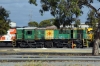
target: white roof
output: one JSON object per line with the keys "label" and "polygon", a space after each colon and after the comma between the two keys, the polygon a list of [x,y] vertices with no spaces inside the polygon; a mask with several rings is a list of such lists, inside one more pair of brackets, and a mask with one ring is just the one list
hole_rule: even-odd
{"label": "white roof", "polygon": [[38,27],[24,27],[22,28],[16,28],[19,29],[36,29]]}

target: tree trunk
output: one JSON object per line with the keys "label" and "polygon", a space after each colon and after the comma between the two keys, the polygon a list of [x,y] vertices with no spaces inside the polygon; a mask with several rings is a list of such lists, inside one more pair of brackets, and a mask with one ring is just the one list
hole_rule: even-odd
{"label": "tree trunk", "polygon": [[99,54],[99,44],[100,40],[99,39],[95,39],[94,41],[93,50],[92,48],[92,53],[94,56],[98,56]]}
{"label": "tree trunk", "polygon": [[99,55],[99,50],[100,38],[100,24],[99,22],[97,29],[94,34],[94,43],[93,47],[92,54],[95,56]]}

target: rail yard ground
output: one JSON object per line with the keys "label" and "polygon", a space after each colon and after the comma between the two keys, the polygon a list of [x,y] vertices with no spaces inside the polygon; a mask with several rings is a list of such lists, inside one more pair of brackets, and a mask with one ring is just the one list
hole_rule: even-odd
{"label": "rail yard ground", "polygon": [[77,62],[78,61],[74,61],[62,62],[40,62],[42,61],[37,62],[31,61],[33,62],[13,62],[9,63],[9,62],[0,63],[0,66],[100,66],[100,62],[88,62],[90,61],[86,62],[88,61],[81,62],[79,61]]}
{"label": "rail yard ground", "polygon": [[[75,48],[73,49],[69,48],[71,49],[65,48],[0,48],[0,59],[6,58],[5,59],[7,60],[4,60],[0,61],[0,66],[99,66],[100,64],[100,55],[96,57],[92,56],[91,57],[92,53],[92,48],[82,48],[84,49],[78,48],[79,49]],[[42,61],[43,60],[34,61],[36,60],[30,61],[31,60],[27,61],[29,60],[25,61],[11,61],[10,63],[9,58],[10,60],[14,58],[16,59],[17,56],[17,59],[22,59],[20,58],[25,59],[23,58],[27,59],[31,58],[31,59],[33,58],[34,60],[35,57],[39,59],[40,57],[40,59],[44,58],[47,59],[51,59],[52,56],[52,60],[53,59],[56,61],[48,61],[50,60]],[[59,61],[55,60],[56,59],[61,59],[59,58],[63,59]],[[87,58],[86,59],[86,60],[83,59]],[[81,59],[83,60],[78,60]],[[99,50],[100,52],[100,49]],[[26,57],[27,56],[29,57]]]}
{"label": "rail yard ground", "polygon": [[[92,53],[92,48],[78,48],[80,49],[76,48],[73,49],[69,48],[71,49],[65,48],[0,48],[0,52],[31,52],[29,53],[34,52],[47,52],[52,53],[50,52],[55,53]],[[100,49],[99,48],[99,50],[100,50]]]}

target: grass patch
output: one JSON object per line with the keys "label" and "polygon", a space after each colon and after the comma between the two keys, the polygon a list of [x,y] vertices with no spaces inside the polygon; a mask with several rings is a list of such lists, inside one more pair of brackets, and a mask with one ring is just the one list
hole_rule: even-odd
{"label": "grass patch", "polygon": [[[22,64],[19,63],[14,66],[96,66],[94,64],[88,63],[85,64],[85,62],[83,63],[78,62],[80,63],[72,63],[74,62],[70,63],[72,62],[68,62],[62,65],[56,65],[56,61],[55,64],[52,64],[49,62],[36,61],[25,61],[27,62],[23,62],[23,64]],[[62,61],[62,63],[63,63],[63,62]],[[68,63],[68,64],[67,65],[67,63]]]}
{"label": "grass patch", "polygon": [[22,63],[22,65],[18,63],[19,64],[15,64],[15,66],[42,66],[42,62],[40,61],[36,62],[32,61],[28,62],[30,61],[26,61],[26,63],[25,61],[23,65]]}

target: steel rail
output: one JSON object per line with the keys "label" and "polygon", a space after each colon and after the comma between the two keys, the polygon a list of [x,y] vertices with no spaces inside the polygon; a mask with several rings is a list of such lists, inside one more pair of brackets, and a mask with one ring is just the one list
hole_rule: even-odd
{"label": "steel rail", "polygon": [[100,61],[100,58],[0,58],[0,61],[5,61],[3,60],[8,61],[28,61],[32,60],[37,61]]}

